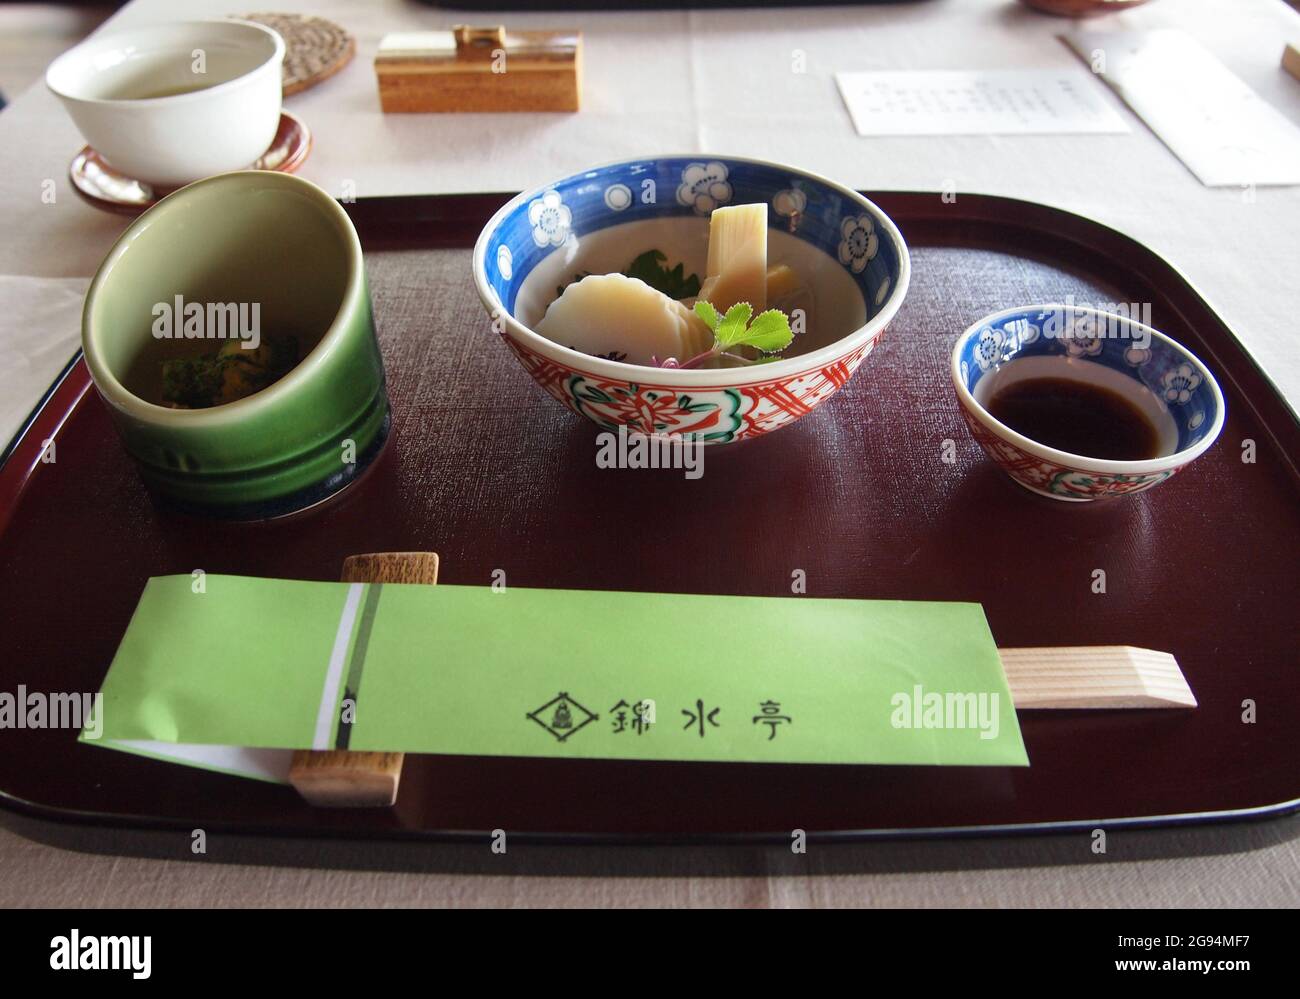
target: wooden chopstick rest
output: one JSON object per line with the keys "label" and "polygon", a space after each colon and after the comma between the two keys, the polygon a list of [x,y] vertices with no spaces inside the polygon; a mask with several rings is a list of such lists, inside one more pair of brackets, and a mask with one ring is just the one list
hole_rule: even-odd
{"label": "wooden chopstick rest", "polygon": [[374,62],[381,106],[384,113],[440,112],[523,112],[532,111],[577,112],[581,105],[582,34],[575,30],[547,30],[507,31],[503,26],[477,27],[457,25],[451,31],[399,32],[382,37]]}
{"label": "wooden chopstick rest", "polygon": [[1125,646],[1013,648],[999,650],[1013,701],[1017,709],[1097,709],[1195,707],[1197,702],[1173,656],[1167,653]]}
{"label": "wooden chopstick rest", "polygon": [[327,807],[387,807],[395,803],[404,759],[404,753],[341,751],[295,751],[288,779],[302,797],[313,805]]}
{"label": "wooden chopstick rest", "polygon": [[[390,807],[396,800],[404,758],[404,753],[341,751],[295,751],[289,774],[289,782],[312,805],[338,807]],[[373,553],[351,556],[344,561],[341,582],[408,583],[434,585],[437,581],[439,561],[436,553],[428,552],[407,553]]]}

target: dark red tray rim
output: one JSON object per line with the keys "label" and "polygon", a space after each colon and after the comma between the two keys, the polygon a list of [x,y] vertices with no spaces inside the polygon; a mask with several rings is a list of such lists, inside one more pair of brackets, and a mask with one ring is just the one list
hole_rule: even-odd
{"label": "dark red tray rim", "polygon": [[[1220,380],[1232,380],[1257,417],[1262,428],[1274,437],[1292,478],[1300,485],[1300,416],[1232,330],[1179,269],[1160,254],[1118,230],[1081,215],[1041,203],[993,195],[963,194],[962,224],[980,223],[1025,234],[1047,229],[1055,245],[1063,241],[1091,251],[1112,250],[1119,259],[1142,262],[1144,276],[1181,292],[1171,303],[1188,323],[1212,324],[1231,351],[1203,351]],[[483,221],[514,194],[420,195],[362,199],[344,205],[365,243],[379,248],[471,248]],[[1096,819],[929,827],[808,830],[808,841],[827,844],[898,840],[932,840],[1075,833],[1097,829],[1168,829],[1212,823],[1246,823],[1300,813],[1299,797],[1247,808]],[[79,349],[0,456],[0,529],[3,533],[49,438],[55,437],[92,385]],[[511,841],[535,845],[640,847],[789,846],[788,835],[768,833],[651,834],[511,832]],[[34,820],[36,826],[150,832],[189,829],[182,820],[146,815],[124,815],[48,806],[12,795],[0,787],[0,824],[15,825],[3,818]],[[338,828],[285,830],[253,824],[206,822],[211,829],[257,839],[413,842],[474,845],[491,839],[489,830],[437,829],[368,830],[362,835]],[[911,191],[863,192],[889,214],[906,213],[912,234],[930,225],[930,235],[951,225],[951,212],[938,193]]]}

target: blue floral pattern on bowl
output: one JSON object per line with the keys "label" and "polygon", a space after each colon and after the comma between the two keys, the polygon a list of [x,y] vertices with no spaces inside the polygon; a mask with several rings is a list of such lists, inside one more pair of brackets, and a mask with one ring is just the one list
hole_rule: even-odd
{"label": "blue floral pattern on bowl", "polygon": [[[1169,478],[1206,450],[1217,437],[1224,423],[1225,407],[1220,389],[1201,361],[1175,341],[1132,319],[1062,303],[1007,310],[985,318],[966,331],[953,349],[952,374],[963,415],[973,435],[993,461],[1017,481],[1035,491],[1061,499],[1087,500],[1142,491]],[[1025,358],[1056,356],[1099,366],[1144,386],[1172,420],[1177,442],[1171,454],[1146,461],[1118,462],[1066,454],[1025,439],[998,422],[976,400],[979,384],[1004,365]]]}
{"label": "blue floral pattern on bowl", "polygon": [[[675,215],[706,216],[720,205],[769,202],[774,210],[769,213],[769,225],[788,231],[840,261],[860,287],[869,309],[879,309],[887,298],[887,291],[902,266],[891,240],[879,238],[875,221],[855,202],[817,178],[768,163],[725,158],[667,157],[611,164],[561,180],[510,213],[496,225],[486,252],[488,284],[512,315],[519,290],[531,271],[571,233],[579,236],[634,221]],[[504,270],[498,264],[502,259],[510,262]]]}

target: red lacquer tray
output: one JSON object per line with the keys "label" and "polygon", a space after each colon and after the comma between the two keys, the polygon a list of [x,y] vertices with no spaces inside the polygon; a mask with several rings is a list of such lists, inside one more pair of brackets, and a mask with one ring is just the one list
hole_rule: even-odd
{"label": "red lacquer tray", "polygon": [[[1212,310],[1168,263],[1121,234],[1054,208],[992,197],[891,193],[872,196],[898,222],[913,251],[913,287],[881,344],[846,389],[797,425],[751,443],[709,450],[706,475],[596,469],[594,427],[545,397],[492,332],[469,282],[469,246],[503,196],[379,199],[348,206],[362,234],[394,410],[394,435],[366,478],[324,507],[287,520],[240,526],[183,518],[153,508],[78,361],[54,389],[0,469],[0,599],[6,618],[0,690],[97,690],[147,576],[205,571],[334,580],[345,555],[367,551],[437,550],[444,582],[487,585],[500,568],[514,585],[784,596],[795,568],[806,571],[809,596],[981,601],[1000,646],[1126,644],[1174,652],[1201,705],[1196,710],[1022,713],[1030,769],[672,764],[499,758],[408,757],[398,804],[390,810],[313,810],[290,790],[77,744],[72,731],[0,730],[0,819],[38,838],[87,849],[189,856],[189,830],[202,828],[224,846],[208,859],[505,870],[533,853],[551,870],[777,870],[783,865],[870,866],[882,840],[1120,829],[1285,815],[1300,807],[1300,672],[1297,668],[1300,546],[1300,429],[1292,412]],[[948,354],[955,336],[978,316],[1012,304],[1059,300],[1071,294],[1080,302],[1152,302],[1154,325],[1193,348],[1219,376],[1228,404],[1221,441],[1185,473],[1149,492],[1106,504],[1066,505],[1025,493],[987,463],[965,430],[948,382]],[[663,648],[609,654],[691,655],[665,632]],[[508,859],[488,850],[494,828],[511,836]],[[803,829],[816,849],[791,857],[792,830]],[[42,440],[57,440],[57,462],[38,463]],[[944,440],[957,441],[957,464],[941,461]],[[1106,595],[1090,587],[1096,568],[1107,570]],[[1242,462],[1244,440],[1254,441],[1255,462]],[[953,863],[980,862],[966,846]],[[1094,859],[1082,846],[1065,859]]]}

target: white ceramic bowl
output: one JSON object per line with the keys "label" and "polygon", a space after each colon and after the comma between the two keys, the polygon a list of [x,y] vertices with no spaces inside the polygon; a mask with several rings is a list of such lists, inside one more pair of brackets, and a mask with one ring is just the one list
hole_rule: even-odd
{"label": "white ceramic bowl", "polygon": [[248,167],[268,149],[276,133],[281,113],[281,68],[285,44],[276,32],[255,23],[230,19],[160,24],[94,36],[56,59],[46,73],[47,86],[62,102],[87,142],[118,170],[132,178],[163,187],[177,187],[214,174]]}

